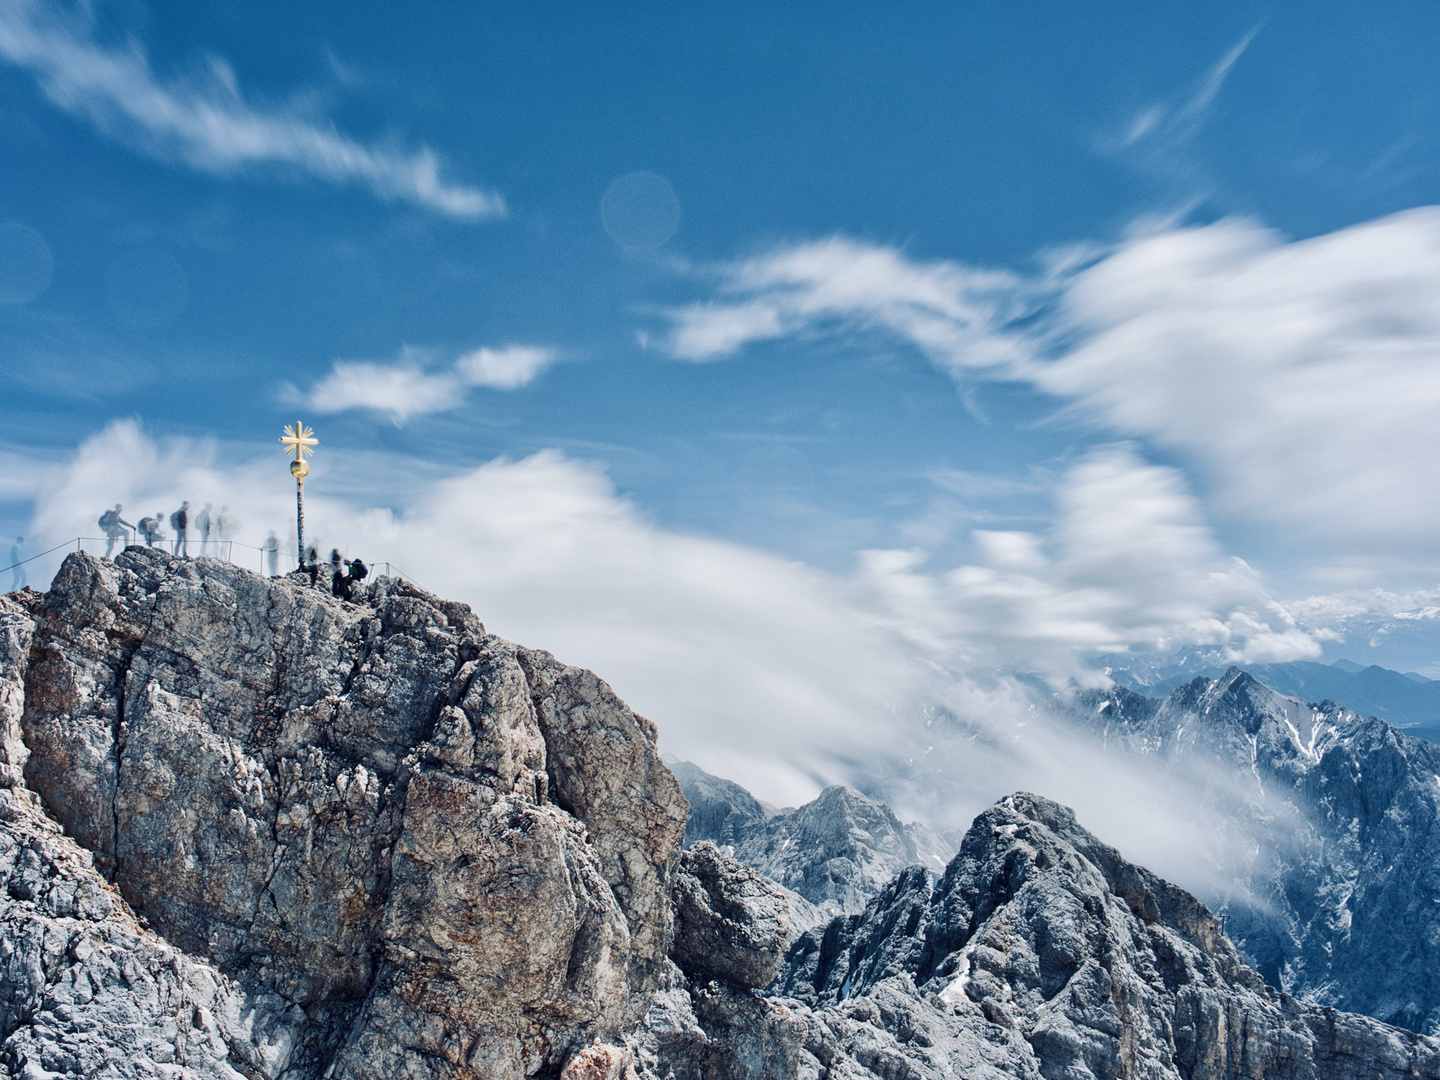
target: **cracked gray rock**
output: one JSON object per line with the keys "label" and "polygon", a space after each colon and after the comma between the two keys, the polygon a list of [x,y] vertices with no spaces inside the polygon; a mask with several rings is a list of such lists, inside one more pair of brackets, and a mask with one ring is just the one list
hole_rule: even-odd
{"label": "cracked gray rock", "polygon": [[745,988],[765,987],[774,978],[788,942],[790,906],[782,892],[753,869],[722,854],[712,843],[702,842],[683,852],[673,885],[676,929],[671,955],[682,969],[694,973],[722,978]]}

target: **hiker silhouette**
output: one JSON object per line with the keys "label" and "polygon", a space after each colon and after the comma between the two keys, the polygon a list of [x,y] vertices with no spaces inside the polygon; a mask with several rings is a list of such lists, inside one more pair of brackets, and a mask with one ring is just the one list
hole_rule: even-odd
{"label": "hiker silhouette", "polygon": [[333,595],[343,599],[349,599],[349,587],[342,569],[342,559],[338,549],[332,549],[329,560],[331,569],[331,586]]}
{"label": "hiker silhouette", "polygon": [[195,516],[193,525],[200,542],[200,553],[202,557],[207,553],[208,544],[212,527],[212,519],[211,515],[212,503],[207,503]]}
{"label": "hiker silhouette", "polygon": [[162,530],[162,511],[156,511],[154,516],[142,518],[138,527],[147,547],[154,547],[157,542],[164,540],[164,534]]}
{"label": "hiker silhouette", "polygon": [[188,558],[188,540],[187,533],[189,500],[183,502],[180,508],[172,512],[170,516],[170,523],[174,533],[172,554]]}
{"label": "hiker silhouette", "polygon": [[107,545],[103,557],[110,558],[115,542],[125,536],[125,530],[136,528],[120,516],[123,509],[122,504],[117,503],[112,510],[107,510],[100,516],[98,523],[107,538]]}

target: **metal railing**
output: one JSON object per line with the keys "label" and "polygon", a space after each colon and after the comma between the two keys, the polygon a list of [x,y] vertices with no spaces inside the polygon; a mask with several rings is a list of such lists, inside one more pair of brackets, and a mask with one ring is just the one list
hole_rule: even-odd
{"label": "metal railing", "polygon": [[[274,548],[276,573],[268,573],[267,557],[273,550],[230,539],[183,540],[177,552],[173,538],[166,537],[149,544],[141,544],[131,529],[123,534],[115,537],[75,537],[0,569],[0,574],[14,574],[11,589],[19,588],[28,583],[25,568],[58,552],[63,553],[57,563],[72,552],[88,551],[102,558],[107,555],[97,547],[102,544],[117,553],[131,546],[144,546],[159,549],[168,554],[191,558],[204,557],[221,559],[234,563],[237,548],[255,553],[257,571],[262,577],[281,576],[297,563],[295,552],[284,548]],[[421,588],[416,580],[388,560],[369,565],[373,576],[401,579]],[[328,564],[321,564],[322,573],[328,569]]]}

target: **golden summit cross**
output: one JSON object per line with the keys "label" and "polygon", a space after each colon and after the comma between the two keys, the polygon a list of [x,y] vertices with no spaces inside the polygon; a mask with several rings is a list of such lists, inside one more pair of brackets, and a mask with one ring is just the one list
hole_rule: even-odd
{"label": "golden summit cross", "polygon": [[290,471],[297,483],[297,544],[298,566],[301,571],[306,570],[304,539],[304,481],[310,470],[305,458],[314,452],[313,447],[319,444],[312,429],[297,421],[293,427],[287,426],[280,441],[285,446],[287,455],[294,454],[294,459],[290,465]]}
{"label": "golden summit cross", "polygon": [[305,457],[314,453],[313,447],[319,444],[315,437],[312,429],[297,421],[295,425],[285,427],[283,436],[279,441],[286,446],[287,454],[293,453],[297,461],[303,461]]}

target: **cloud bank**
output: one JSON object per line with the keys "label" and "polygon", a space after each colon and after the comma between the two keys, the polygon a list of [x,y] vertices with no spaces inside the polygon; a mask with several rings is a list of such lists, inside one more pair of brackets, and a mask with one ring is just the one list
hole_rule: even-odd
{"label": "cloud bank", "polygon": [[423,367],[414,350],[403,350],[399,364],[385,365],[362,361],[335,361],[331,372],[304,393],[288,387],[285,396],[321,413],[333,413],[355,409],[365,409],[389,414],[398,424],[412,416],[452,410],[464,404],[466,391],[474,386],[513,391],[528,384],[554,363],[558,356],[553,350],[526,346],[513,346],[496,350],[481,348],[460,357],[446,370],[432,371]]}
{"label": "cloud bank", "polygon": [[[471,603],[491,630],[600,672],[628,702],[660,725],[662,748],[737,780],[772,802],[798,804],[829,782],[857,782],[892,799],[906,813],[957,826],[999,796],[1022,786],[1064,799],[1135,857],[1198,887],[1197,850],[1221,857],[1196,823],[1192,791],[1104,753],[1036,708],[1035,692],[993,667],[1022,660],[1050,671],[1074,670],[1073,650],[1153,635],[1229,641],[1236,650],[1286,648],[1287,622],[1271,608],[1255,576],[1219,555],[1174,471],[1146,464],[1122,445],[1100,448],[1060,480],[1055,527],[1043,534],[988,533],[982,562],[941,575],[927,573],[915,553],[872,553],[852,575],[828,573],[742,545],[662,528],[616,492],[600,467],[550,451],[442,477],[399,466],[379,500],[365,497],[338,467],[373,481],[381,462],[356,452],[318,454],[307,487],[307,537],[373,563],[393,562],[433,592]],[[180,504],[227,506],[243,523],[239,539],[254,546],[273,528],[293,552],[293,488],[278,447],[247,461],[222,463],[214,445],[153,440],[132,422],[120,422],[89,439],[67,463],[30,466],[39,481],[30,539],[35,547],[92,532],[99,511],[119,500],[133,519]],[[239,546],[234,560],[258,569],[259,552]],[[1199,583],[1184,572],[1198,562],[1212,573]]]}
{"label": "cloud bank", "polygon": [[1056,516],[1046,533],[978,530],[973,534],[981,560],[939,574],[923,571],[924,552],[871,551],[862,560],[861,581],[895,622],[896,631],[938,662],[958,671],[1021,667],[1061,680],[1094,678],[1079,661],[1083,652],[1173,649],[1192,644],[1222,645],[1230,660],[1241,664],[1315,658],[1321,654],[1321,643],[1269,594],[1259,575],[1241,559],[1225,557],[1203,520],[1200,508],[1177,470],[1145,463],[1129,444],[1095,448],[1067,471],[1056,488]]}
{"label": "cloud bank", "polygon": [[426,146],[408,154],[361,144],[324,125],[284,111],[264,110],[245,102],[232,69],[215,59],[203,77],[165,81],[156,76],[140,46],[133,41],[125,48],[107,48],[98,43],[80,19],[31,0],[5,0],[0,5],[0,57],[33,73],[46,96],[58,107],[93,124],[100,131],[165,161],[178,161],[205,172],[224,173],[265,165],[292,167],[329,182],[360,182],[383,200],[400,200],[458,219],[503,217],[506,203],[498,193],[442,180],[437,157]]}

